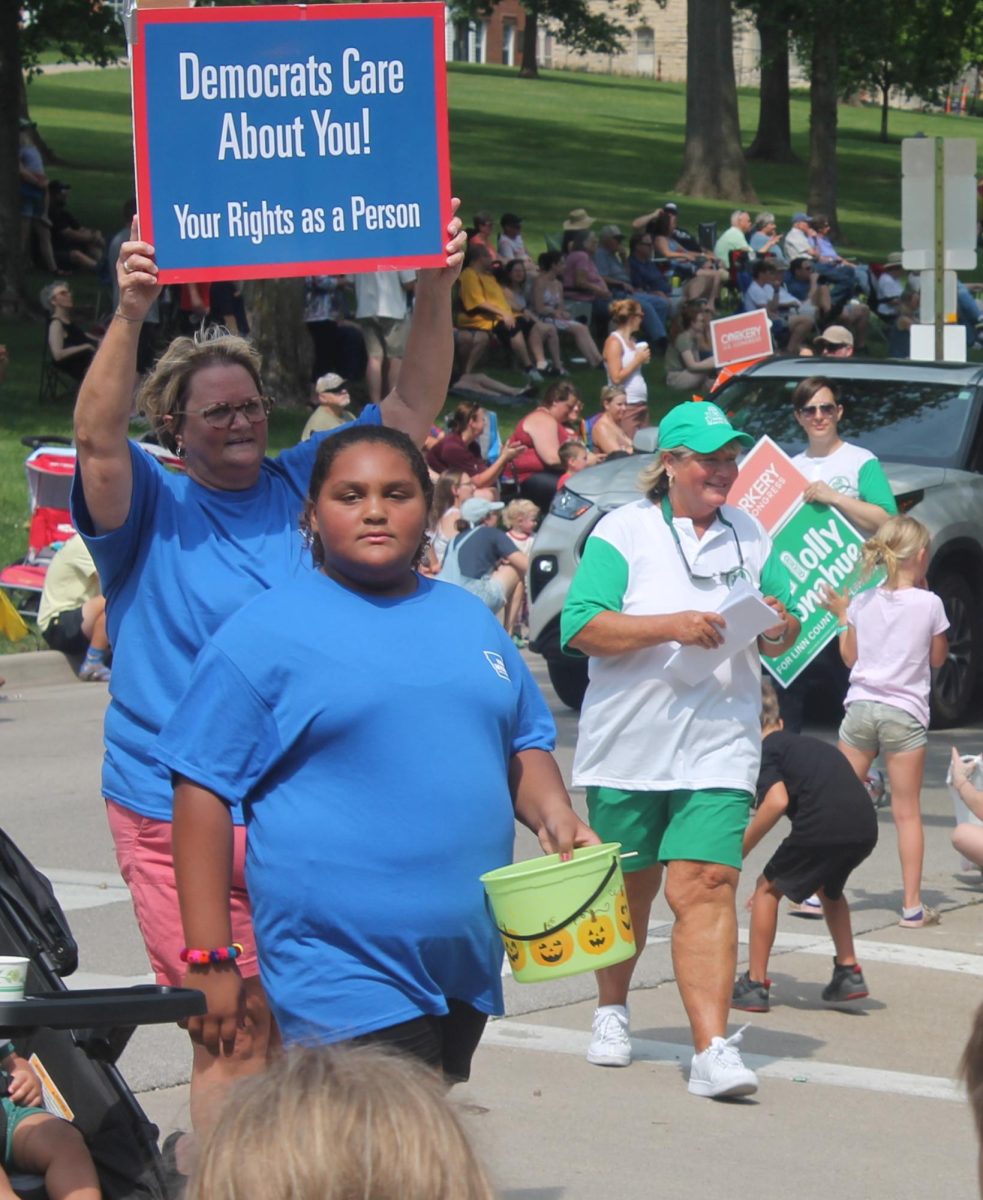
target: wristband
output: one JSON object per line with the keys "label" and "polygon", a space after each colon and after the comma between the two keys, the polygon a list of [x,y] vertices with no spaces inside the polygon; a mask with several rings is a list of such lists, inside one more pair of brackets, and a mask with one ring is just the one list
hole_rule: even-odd
{"label": "wristband", "polygon": [[837,635],[841,635],[848,632],[848,625],[838,625],[836,631]]}
{"label": "wristband", "polygon": [[127,323],[142,325],[144,319],[130,318],[125,315],[118,309],[113,312],[113,319],[119,319]]}
{"label": "wristband", "polygon": [[181,961],[190,965],[204,965],[235,960],[244,952],[242,944],[234,943],[228,946],[211,949],[197,949],[185,947],[180,952],[179,956]]}

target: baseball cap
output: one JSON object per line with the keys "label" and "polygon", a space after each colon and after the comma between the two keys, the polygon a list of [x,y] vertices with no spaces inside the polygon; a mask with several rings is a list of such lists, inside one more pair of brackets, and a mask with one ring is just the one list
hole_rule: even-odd
{"label": "baseball cap", "polygon": [[480,523],[492,513],[502,510],[505,506],[502,502],[493,502],[482,498],[472,497],[463,502],[460,510],[462,519],[473,525]]}
{"label": "baseball cap", "polygon": [[674,213],[678,213],[678,205],[674,202],[667,202],[662,205],[663,211]]}
{"label": "baseball cap", "polygon": [[622,238],[623,236],[622,232],[618,226],[614,224],[603,225],[600,231],[600,237]]}
{"label": "baseball cap", "polygon": [[807,214],[803,212],[798,212],[793,214],[792,219],[792,224],[794,225],[801,222],[805,222],[811,224],[813,219]]}
{"label": "baseball cap", "polygon": [[754,438],[748,434],[734,429],[724,412],[714,403],[707,401],[686,401],[674,407],[663,418],[658,429],[659,447],[669,449],[680,447],[700,453],[713,453],[736,439],[744,448],[754,445]]}
{"label": "baseball cap", "polygon": [[334,392],[342,389],[345,385],[346,380],[336,373],[328,373],[319,377],[316,383],[316,389],[317,393]]}
{"label": "baseball cap", "polygon": [[831,325],[824,330],[820,336],[816,339],[817,343],[833,346],[854,346],[854,337],[850,330],[840,325]]}

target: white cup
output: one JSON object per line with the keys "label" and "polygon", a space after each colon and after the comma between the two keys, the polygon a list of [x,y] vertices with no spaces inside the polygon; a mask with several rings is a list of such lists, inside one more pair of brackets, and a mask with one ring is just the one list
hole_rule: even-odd
{"label": "white cup", "polygon": [[24,996],[28,968],[30,960],[22,957],[0,956],[0,1002],[18,1000],[22,1000]]}

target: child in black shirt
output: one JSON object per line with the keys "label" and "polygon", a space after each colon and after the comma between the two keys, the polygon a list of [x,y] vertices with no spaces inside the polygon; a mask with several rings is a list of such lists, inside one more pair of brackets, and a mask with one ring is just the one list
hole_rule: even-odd
{"label": "child in black shirt", "polygon": [[768,960],[775,937],[779,905],[783,895],[798,903],[817,892],[836,952],[832,980],[822,993],[823,1000],[832,1003],[865,998],[869,993],[855,956],[849,909],[842,891],[850,874],[875,848],[878,832],[876,816],[868,794],[844,755],[836,747],[809,736],[783,732],[775,690],[767,680],[762,686],[762,759],[757,788],[757,806],[743,838],[743,856],[747,855],[785,814],[793,827],[763,869],[751,901],[749,968],[734,984],[732,1007],[753,1012],[769,1012]]}

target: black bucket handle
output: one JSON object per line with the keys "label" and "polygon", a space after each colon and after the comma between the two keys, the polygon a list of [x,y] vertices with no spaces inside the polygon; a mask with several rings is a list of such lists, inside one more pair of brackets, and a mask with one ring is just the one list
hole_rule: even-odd
{"label": "black bucket handle", "polygon": [[518,941],[529,942],[553,936],[591,908],[603,893],[613,877],[619,866],[618,854],[612,856],[611,864],[601,882],[589,898],[566,919],[550,927],[529,935],[519,934],[509,930],[501,928],[496,921],[496,927],[502,937]]}

